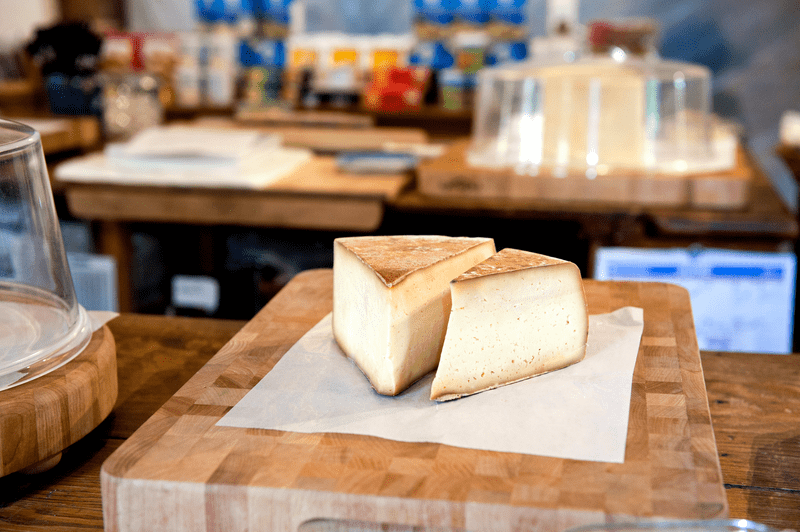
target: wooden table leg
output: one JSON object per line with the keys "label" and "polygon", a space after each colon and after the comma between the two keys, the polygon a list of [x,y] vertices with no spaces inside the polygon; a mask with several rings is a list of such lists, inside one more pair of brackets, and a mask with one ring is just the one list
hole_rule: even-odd
{"label": "wooden table leg", "polygon": [[116,260],[117,276],[118,304],[120,312],[134,312],[132,297],[131,266],[132,251],[131,232],[128,226],[122,222],[110,221],[97,222],[97,251],[102,254],[112,256]]}

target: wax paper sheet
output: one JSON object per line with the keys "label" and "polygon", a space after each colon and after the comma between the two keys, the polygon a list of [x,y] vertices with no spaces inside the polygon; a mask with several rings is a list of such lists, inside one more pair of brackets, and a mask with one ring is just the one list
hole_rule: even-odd
{"label": "wax paper sheet", "polygon": [[339,348],[332,335],[331,316],[327,316],[297,342],[265,377],[217,423],[222,426],[281,430],[307,433],[326,432],[359,434],[412,442],[435,442],[461,447],[583,460],[622,463],[624,459],[633,372],[643,328],[643,310],[626,306],[609,314],[591,315],[586,359],[570,367],[453,401],[438,403],[429,399],[433,372],[396,397],[382,396],[374,392],[365,376]]}

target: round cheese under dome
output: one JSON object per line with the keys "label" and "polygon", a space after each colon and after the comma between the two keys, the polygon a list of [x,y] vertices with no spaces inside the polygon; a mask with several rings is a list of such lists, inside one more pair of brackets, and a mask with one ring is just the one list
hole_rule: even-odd
{"label": "round cheese under dome", "polygon": [[727,170],[734,166],[736,147],[735,136],[711,114],[711,78],[709,70],[701,65],[665,60],[654,54],[632,54],[619,47],[611,47],[604,53],[566,53],[564,60],[532,61],[484,69],[479,74],[473,135],[467,158],[470,165],[493,168],[511,167],[521,174],[537,175],[547,173],[560,177],[570,174],[584,174],[588,177],[631,173],[688,174]]}
{"label": "round cheese under dome", "polygon": [[39,133],[24,125],[0,119],[0,390],[21,384],[56,369],[78,355],[88,344],[92,333],[88,315],[76,298],[63,244],[40,140]]}

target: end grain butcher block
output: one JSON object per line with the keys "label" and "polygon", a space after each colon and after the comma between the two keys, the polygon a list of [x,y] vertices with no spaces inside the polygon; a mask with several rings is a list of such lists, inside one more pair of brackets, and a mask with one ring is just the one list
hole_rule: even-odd
{"label": "end grain butcher block", "polygon": [[304,434],[271,430],[216,427],[216,422],[268,373],[293,344],[332,309],[332,271],[316,270],[301,273],[103,464],[102,495],[106,530],[124,532],[159,530],[182,531],[295,531],[312,521],[316,530],[338,530],[343,523],[359,522],[363,529],[409,530],[418,527],[479,531],[563,530],[573,525],[631,519],[693,519],[726,517],[727,507],[688,294],[683,288],[660,283],[622,283],[585,281],[590,314],[605,313],[627,305],[644,308],[644,330],[633,379],[625,463],[600,463],[466,449],[439,444],[397,442],[374,437],[326,433]]}
{"label": "end grain butcher block", "polygon": [[116,349],[114,339],[108,327],[104,325],[94,332],[89,343],[75,358],[51,371],[33,379],[0,392],[0,477],[19,471],[35,473],[47,470],[59,462],[62,451],[88,434],[100,424],[112,410],[118,395],[117,366]]}
{"label": "end grain butcher block", "polygon": [[651,174],[636,170],[620,171],[588,180],[584,173],[574,172],[558,178],[545,169],[537,176],[518,174],[514,169],[506,168],[491,169],[472,166],[467,162],[468,141],[460,140],[451,144],[447,152],[440,157],[422,162],[417,169],[418,188],[422,194],[438,197],[499,198],[552,202],[598,202],[616,205],[632,205],[652,207],[688,207],[727,210],[739,210],[747,207],[755,171],[742,148],[738,149],[734,168],[726,171],[692,174]]}

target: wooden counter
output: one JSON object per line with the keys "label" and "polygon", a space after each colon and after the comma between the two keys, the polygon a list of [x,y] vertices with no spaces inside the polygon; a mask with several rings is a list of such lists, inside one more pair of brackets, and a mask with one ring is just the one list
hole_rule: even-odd
{"label": "wooden counter", "polygon": [[133,304],[130,268],[132,255],[131,224],[136,222],[208,226],[239,226],[253,228],[283,228],[313,230],[371,232],[381,225],[387,202],[393,201],[412,180],[411,174],[353,174],[339,171],[332,156],[316,156],[289,175],[260,190],[203,187],[153,186],[83,183],[55,180],[59,187],[63,188],[70,213],[80,219],[98,222],[97,252],[115,257],[117,266],[119,309],[124,312],[137,311]]}
{"label": "wooden counter", "polygon": [[[748,203],[743,209],[727,210],[691,205],[675,207],[600,201],[596,198],[586,201],[430,196],[421,192],[412,175],[355,175],[338,172],[331,156],[317,156],[311,163],[263,190],[240,190],[205,187],[136,186],[117,184],[92,184],[55,180],[54,186],[62,190],[71,216],[96,223],[97,251],[117,258],[118,296],[121,312],[138,311],[132,292],[130,269],[132,224],[169,223],[177,226],[279,228],[319,231],[395,234],[419,234],[504,235],[504,246],[531,249],[577,262],[585,274],[590,274],[593,250],[600,246],[684,246],[694,244],[774,251],[799,237],[796,216],[785,207],[769,180],[745,150],[741,154],[755,174],[750,181]],[[286,144],[325,151],[380,149],[386,142],[423,143],[429,138],[420,129],[379,127],[319,128],[274,125],[257,127],[261,131],[280,134]],[[192,121],[198,126],[228,128],[244,127],[248,124],[214,116]]]}
{"label": "wooden counter", "polygon": [[498,219],[510,219],[521,222],[543,220],[579,222],[589,238],[602,245],[623,244],[627,236],[641,231],[640,227],[646,224],[655,236],[671,238],[733,238],[741,242],[754,239],[793,240],[798,237],[798,224],[795,216],[782,201],[771,182],[748,152],[743,151],[739,156],[746,160],[753,173],[749,188],[749,199],[741,209],[722,209],[695,205],[673,206],[646,205],[633,202],[609,202],[592,199],[577,201],[548,199],[483,197],[463,195],[440,196],[424,194],[419,187],[404,190],[390,205],[393,212],[402,215],[456,215]]}
{"label": "wooden counter", "polygon": [[351,231],[372,231],[381,224],[385,202],[395,198],[411,179],[409,174],[352,174],[338,171],[334,158],[319,156],[302,165],[295,171],[260,190],[248,189],[64,182],[68,188],[66,195],[70,211],[82,218],[112,222],[159,222],[206,225],[239,225],[253,227],[275,227]]}
{"label": "wooden counter", "polygon": [[[190,378],[243,326],[243,322],[123,314],[108,324],[116,339],[119,373],[119,397],[113,413],[99,428],[66,451],[62,460],[53,470],[34,476],[14,474],[0,480],[0,529],[11,531],[34,531],[103,530],[99,470],[104,460]],[[731,518],[744,518],[781,528],[800,528],[800,356],[751,354],[701,353],[712,418]]]}

